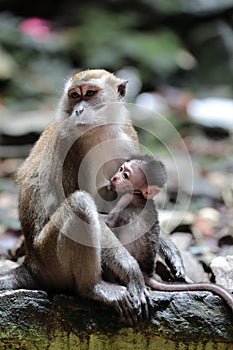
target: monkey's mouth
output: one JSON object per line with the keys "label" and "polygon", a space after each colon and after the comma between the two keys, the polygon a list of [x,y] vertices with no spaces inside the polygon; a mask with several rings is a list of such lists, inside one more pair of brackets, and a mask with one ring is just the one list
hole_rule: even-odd
{"label": "monkey's mouth", "polygon": [[108,191],[111,191],[116,192],[116,188],[113,184],[112,185],[110,181],[109,184],[106,186]]}
{"label": "monkey's mouth", "polygon": [[99,124],[98,121],[92,122],[94,121],[89,122],[85,119],[87,118],[80,118],[76,120],[75,121],[75,126],[78,127],[82,127],[95,128],[97,126],[102,125],[101,121]]}
{"label": "monkey's mouth", "polygon": [[116,183],[117,184],[111,184],[110,182],[110,190],[117,193],[118,194],[123,194],[128,192],[128,190],[124,188],[123,188]]}
{"label": "monkey's mouth", "polygon": [[75,122],[75,126],[78,127],[89,127],[93,124],[90,123],[87,123],[87,122],[83,120],[84,121],[80,120],[76,120]]}
{"label": "monkey's mouth", "polygon": [[110,183],[106,186],[108,191],[111,191],[112,187]]}

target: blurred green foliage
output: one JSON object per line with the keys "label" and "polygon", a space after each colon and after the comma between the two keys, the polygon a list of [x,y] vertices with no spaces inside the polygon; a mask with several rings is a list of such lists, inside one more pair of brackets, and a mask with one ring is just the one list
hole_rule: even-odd
{"label": "blurred green foliage", "polygon": [[83,16],[83,22],[79,29],[73,28],[71,39],[71,46],[75,55],[85,62],[87,67],[106,67],[113,70],[126,65],[131,62],[142,70],[148,70],[152,72],[161,74],[166,76],[178,67],[175,60],[178,52],[182,47],[180,42],[175,34],[168,30],[146,33],[134,29],[139,20],[139,14],[132,12],[121,14],[114,14],[97,8],[93,8],[86,11]]}
{"label": "blurred green foliage", "polygon": [[[74,70],[86,68],[105,68],[115,72],[125,66],[132,66],[136,68],[143,84],[143,90],[154,89],[163,85],[175,85],[192,90],[197,90],[202,86],[211,87],[216,84],[231,86],[233,75],[232,57],[233,53],[231,44],[233,39],[232,26],[229,21],[233,6],[226,0],[217,5],[213,0],[206,4],[201,0],[198,7],[181,0],[161,0],[157,1],[147,0],[129,1],[99,1],[97,5],[93,0],[88,0],[82,4],[70,0],[66,2],[56,1],[57,7],[53,1],[46,2],[42,0],[41,5],[29,3],[25,0],[18,1],[0,1],[6,11],[0,13],[0,93],[4,106],[10,106],[16,103],[23,104],[25,109],[36,108],[39,103],[58,95],[62,88],[64,79]],[[43,10],[47,21],[41,24],[48,30],[48,35],[37,35],[34,31],[42,28],[31,28],[28,33],[22,30],[22,24],[26,19],[43,17]]]}

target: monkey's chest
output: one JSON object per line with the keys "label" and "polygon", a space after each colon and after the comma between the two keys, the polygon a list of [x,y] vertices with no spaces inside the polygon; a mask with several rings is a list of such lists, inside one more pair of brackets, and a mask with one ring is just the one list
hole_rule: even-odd
{"label": "monkey's chest", "polygon": [[156,250],[158,249],[159,239],[159,226],[158,222],[157,213],[155,210],[149,210],[145,208],[138,208],[137,210],[133,210],[129,208],[125,208],[122,214],[117,223],[116,235],[118,238],[127,249],[131,255],[135,257],[137,261],[141,261],[141,256],[145,251]]}
{"label": "monkey's chest", "polygon": [[144,217],[143,218],[143,213],[141,210],[137,210],[137,211],[133,213],[129,210],[126,207],[118,221],[116,230],[116,234],[118,238],[124,245],[133,242],[142,237],[145,233],[149,231],[150,228],[147,223]]}
{"label": "monkey's chest", "polygon": [[[88,191],[96,200],[96,204],[98,201],[98,190],[103,187],[106,186],[109,180],[116,171],[121,163],[131,155],[136,148],[134,140],[123,131],[121,127],[109,124],[101,127],[94,127],[82,136],[74,143],[69,151],[65,160],[65,166],[63,170],[63,182],[67,183],[70,188],[68,192],[72,193],[73,191],[78,189]],[[69,183],[69,179],[72,179],[72,183]]]}

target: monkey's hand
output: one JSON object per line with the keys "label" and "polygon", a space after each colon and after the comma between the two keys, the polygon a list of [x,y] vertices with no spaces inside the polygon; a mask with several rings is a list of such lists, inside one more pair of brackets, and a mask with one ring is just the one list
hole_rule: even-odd
{"label": "monkey's hand", "polygon": [[120,317],[122,322],[128,325],[135,325],[138,320],[138,314],[135,312],[134,305],[132,298],[127,288],[124,286],[103,281],[102,281],[95,285],[94,289],[89,296],[93,299],[103,302],[116,310]]}
{"label": "monkey's hand", "polygon": [[140,319],[144,317],[147,318],[149,317],[149,313],[150,307],[154,306],[153,305],[152,300],[148,291],[145,286],[144,279],[142,275],[139,267],[135,269],[133,270],[135,271],[131,271],[131,276],[134,275],[134,277],[131,277],[129,283],[127,284],[127,288],[131,296],[133,304],[134,309],[137,313],[138,319]]}
{"label": "monkey's hand", "polygon": [[[136,260],[129,254],[130,261],[122,257],[122,253],[118,256],[122,258],[116,262],[116,260],[111,260],[106,263],[105,256],[113,253],[113,248],[110,253],[109,251],[104,249],[102,252],[103,261],[105,261],[104,265],[107,270],[113,273],[117,280],[122,285],[115,285],[119,288],[118,292],[120,292],[119,299],[115,300],[115,309],[120,313],[121,317],[126,319],[130,318],[132,320],[129,322],[135,322],[143,318],[143,317],[148,318],[149,316],[149,310],[153,305],[152,300],[148,291],[145,286],[144,279],[142,275],[141,271]],[[126,249],[126,255],[128,252]],[[125,248],[122,246],[123,250]],[[120,289],[125,288],[122,290]]]}
{"label": "monkey's hand", "polygon": [[149,316],[149,309],[152,305],[152,301],[149,293],[145,286],[144,278],[137,262],[128,252],[123,246],[122,246],[117,249],[119,254],[117,264],[113,266],[108,265],[122,285],[125,285],[128,291],[136,318],[139,320],[143,318],[143,317],[148,318]]}

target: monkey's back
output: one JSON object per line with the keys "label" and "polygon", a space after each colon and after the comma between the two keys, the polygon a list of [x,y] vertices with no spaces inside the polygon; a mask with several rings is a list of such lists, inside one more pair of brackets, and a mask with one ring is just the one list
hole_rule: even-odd
{"label": "monkey's back", "polygon": [[[17,177],[18,185],[18,213],[24,235],[27,243],[40,231],[48,220],[43,203],[41,189],[41,180],[47,175],[42,172],[41,163],[47,153],[53,153],[53,136],[56,132],[56,123],[52,122],[45,130],[34,146],[30,154],[18,171]],[[45,173],[50,170],[48,169],[44,169]],[[50,167],[51,169],[52,163]]]}

